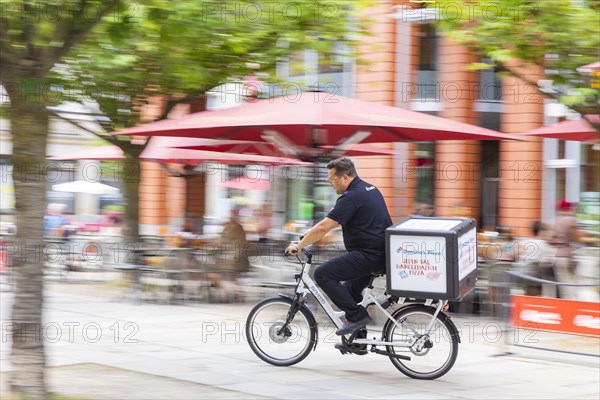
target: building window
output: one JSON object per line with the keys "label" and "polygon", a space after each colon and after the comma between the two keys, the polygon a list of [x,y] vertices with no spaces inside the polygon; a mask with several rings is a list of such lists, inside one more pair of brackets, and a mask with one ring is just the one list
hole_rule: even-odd
{"label": "building window", "polygon": [[501,126],[501,113],[497,112],[480,112],[480,126],[487,128],[492,130],[499,131]]}
{"label": "building window", "polygon": [[[480,162],[481,168],[480,213],[480,225],[486,229],[494,230],[498,224],[498,211],[500,148],[499,141],[481,141],[481,158]],[[499,131],[501,127],[502,106],[501,103],[502,98],[501,83],[496,74],[494,68],[481,70],[479,76],[479,99],[475,104],[475,110],[479,112],[479,125],[488,129]],[[482,63],[490,64],[492,60],[482,59]]]}
{"label": "building window", "polygon": [[566,145],[565,140],[559,139],[558,142],[558,152],[557,159],[562,160],[566,158]]}
{"label": "building window", "polygon": [[348,61],[348,57],[344,54],[347,52],[344,46],[340,43],[335,43],[333,47],[332,52],[323,52],[319,53],[319,66],[318,64],[319,73],[343,72],[345,63]]}
{"label": "building window", "polygon": [[435,102],[439,101],[438,94],[438,74],[437,70],[438,56],[438,37],[436,33],[434,25],[430,24],[422,24],[418,26],[420,30],[419,45],[419,65],[417,73],[418,85],[417,102]]}
{"label": "building window", "polygon": [[309,224],[320,220],[326,216],[338,197],[333,189],[329,187],[326,165],[327,161],[317,161],[314,166],[300,167],[288,167],[287,214],[288,220],[295,220],[304,221]]}
{"label": "building window", "polygon": [[499,167],[500,157],[499,159],[500,141],[482,141],[481,146],[481,177],[482,181],[480,193],[480,206],[481,214],[480,216],[481,226],[487,229],[494,230],[498,224],[498,197],[500,172]]}
{"label": "building window", "polygon": [[[480,113],[481,125],[489,129],[500,130],[500,119],[499,115],[502,111],[502,84],[494,69],[481,69],[479,76],[479,85],[477,88],[478,92],[477,94],[478,98],[475,102],[474,109]],[[482,59],[480,63],[490,64],[492,60]]]}
{"label": "building window", "polygon": [[419,42],[420,47],[419,60],[419,70],[426,71],[437,71],[438,47],[438,37],[436,33],[435,26],[432,24],[419,24],[420,31]]}
{"label": "building window", "polygon": [[[502,97],[502,87],[501,82],[498,78],[496,72],[492,67],[488,69],[482,69],[480,72],[480,84],[479,97],[480,101],[489,102],[496,102],[501,101]],[[488,64],[492,61],[484,59],[480,62]]]}
{"label": "building window", "polygon": [[434,159],[435,151],[435,142],[420,142],[416,144],[414,155],[416,162],[417,181],[416,184],[416,202],[421,203],[434,204],[435,176],[435,163]]}
{"label": "building window", "polygon": [[582,186],[582,192],[600,192],[600,149],[597,148],[598,145],[587,144],[583,144],[581,165],[582,179],[581,178]]}
{"label": "building window", "polygon": [[596,145],[588,144],[583,144],[581,166],[581,190],[577,213],[578,224],[582,229],[592,231],[597,234],[600,233],[600,152]]}

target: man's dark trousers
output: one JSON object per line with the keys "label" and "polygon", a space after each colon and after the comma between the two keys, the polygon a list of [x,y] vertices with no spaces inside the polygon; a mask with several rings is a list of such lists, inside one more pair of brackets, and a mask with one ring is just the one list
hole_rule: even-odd
{"label": "man's dark trousers", "polygon": [[[385,273],[385,254],[373,254],[356,250],[344,254],[326,262],[317,268],[314,273],[315,281],[329,297],[335,305],[345,312],[347,321],[358,321],[369,316],[368,311],[363,307],[356,304],[362,300],[362,291],[367,285],[371,277],[371,273]],[[343,285],[340,281],[344,281]]]}

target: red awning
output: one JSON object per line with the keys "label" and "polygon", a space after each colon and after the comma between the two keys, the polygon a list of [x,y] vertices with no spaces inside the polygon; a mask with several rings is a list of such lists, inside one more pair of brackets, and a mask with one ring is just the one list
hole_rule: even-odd
{"label": "red awning", "polygon": [[577,120],[569,120],[561,122],[557,124],[547,126],[539,128],[523,133],[523,135],[530,136],[535,136],[547,138],[553,138],[574,141],[583,141],[585,142],[598,140],[599,135],[595,128],[588,123],[585,119],[581,119]]}

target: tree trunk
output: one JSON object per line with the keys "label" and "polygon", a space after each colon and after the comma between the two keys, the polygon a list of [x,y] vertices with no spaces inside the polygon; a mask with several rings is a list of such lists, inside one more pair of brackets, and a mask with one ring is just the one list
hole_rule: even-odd
{"label": "tree trunk", "polygon": [[43,327],[42,323],[43,297],[44,232],[43,223],[46,200],[46,145],[49,126],[49,120],[45,103],[39,99],[11,96],[10,118],[13,143],[13,177],[15,192],[17,218],[16,222],[17,232],[15,238],[12,270],[15,275],[16,287],[12,316],[11,391],[27,397],[42,398],[47,396],[44,373],[45,361]]}
{"label": "tree trunk", "polygon": [[125,211],[126,223],[124,235],[126,249],[131,249],[140,241],[139,232],[139,198],[140,168],[141,168],[139,156],[139,152],[124,151],[126,157],[123,177],[123,181],[125,204]]}

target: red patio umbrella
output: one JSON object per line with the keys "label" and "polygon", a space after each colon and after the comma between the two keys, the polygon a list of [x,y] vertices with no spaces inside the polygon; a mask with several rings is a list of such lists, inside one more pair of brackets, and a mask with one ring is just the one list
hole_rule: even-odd
{"label": "red patio umbrella", "polygon": [[[175,163],[195,166],[210,161],[228,164],[253,164],[280,165],[307,165],[308,163],[295,159],[282,157],[274,157],[258,155],[195,150],[169,147],[174,144],[200,145],[215,144],[222,141],[207,139],[163,137],[152,137],[144,150],[140,155],[140,160],[155,161],[162,163]],[[91,147],[85,150],[48,158],[52,160],[97,160],[112,161],[125,159],[123,152],[118,146],[108,145],[110,146]],[[181,175],[186,181],[186,188],[189,183],[190,174]]]}
{"label": "red patio umbrella", "polygon": [[539,128],[523,133],[523,135],[528,136],[562,139],[564,140],[588,142],[598,141],[599,135],[597,130],[593,127],[584,119],[580,119],[578,120],[568,120],[552,125]]}
{"label": "red patio umbrella", "polygon": [[577,68],[577,71],[581,73],[591,73],[591,72],[596,70],[600,70],[600,61],[592,63]]}
{"label": "red patio umbrella", "polygon": [[165,136],[199,137],[269,142],[289,154],[303,158],[312,159],[329,155],[334,149],[321,146],[331,146],[342,151],[357,143],[395,142],[403,141],[470,140],[492,140],[515,139],[515,137],[472,125],[403,109],[322,92],[303,92],[294,98],[282,97],[261,100],[230,109],[195,113],[173,120],[164,120],[111,133],[115,135]]}
{"label": "red patio umbrella", "polygon": [[182,148],[168,147],[179,141],[180,137],[175,141],[169,137],[153,137],[148,145],[140,155],[140,158],[144,160],[152,160],[164,163],[178,163],[190,165],[197,165],[207,161],[211,161],[232,164],[249,164],[253,163],[271,165],[301,165],[306,163],[297,159],[282,157],[267,156],[250,154],[230,153],[215,151],[194,150]]}
{"label": "red patio umbrella", "polygon": [[[252,163],[272,165],[303,165],[308,163],[295,159],[283,157],[274,157],[259,155],[232,153],[226,153],[219,151],[207,151],[193,150],[173,147],[174,144],[205,146],[216,145],[224,142],[233,145],[242,141],[223,141],[210,139],[159,137],[152,137],[150,142],[141,154],[140,159],[146,161],[155,161],[163,163],[176,163],[190,165],[198,165],[204,162],[211,161],[229,164],[244,164]],[[123,152],[118,146],[108,145],[90,148],[72,153],[48,158],[50,160],[91,160],[114,161],[126,159]]]}
{"label": "red patio umbrella", "polygon": [[[287,156],[283,151],[273,144],[264,142],[259,142],[237,141],[237,143],[226,143],[215,145],[200,145],[198,146],[178,145],[174,147],[198,150],[226,152],[229,153],[252,154],[274,156]],[[353,157],[360,156],[393,155],[397,153],[393,150],[386,149],[371,145],[362,143],[351,146],[344,151],[339,151],[340,154]],[[326,149],[330,150],[335,153],[337,149],[333,146],[320,146]],[[222,141],[225,142],[236,142],[234,141]]]}
{"label": "red patio umbrella", "polygon": [[257,179],[248,177],[241,177],[243,178],[231,179],[227,181],[215,185],[218,186],[236,189],[245,190],[269,190],[270,186],[269,181],[261,179]]}

